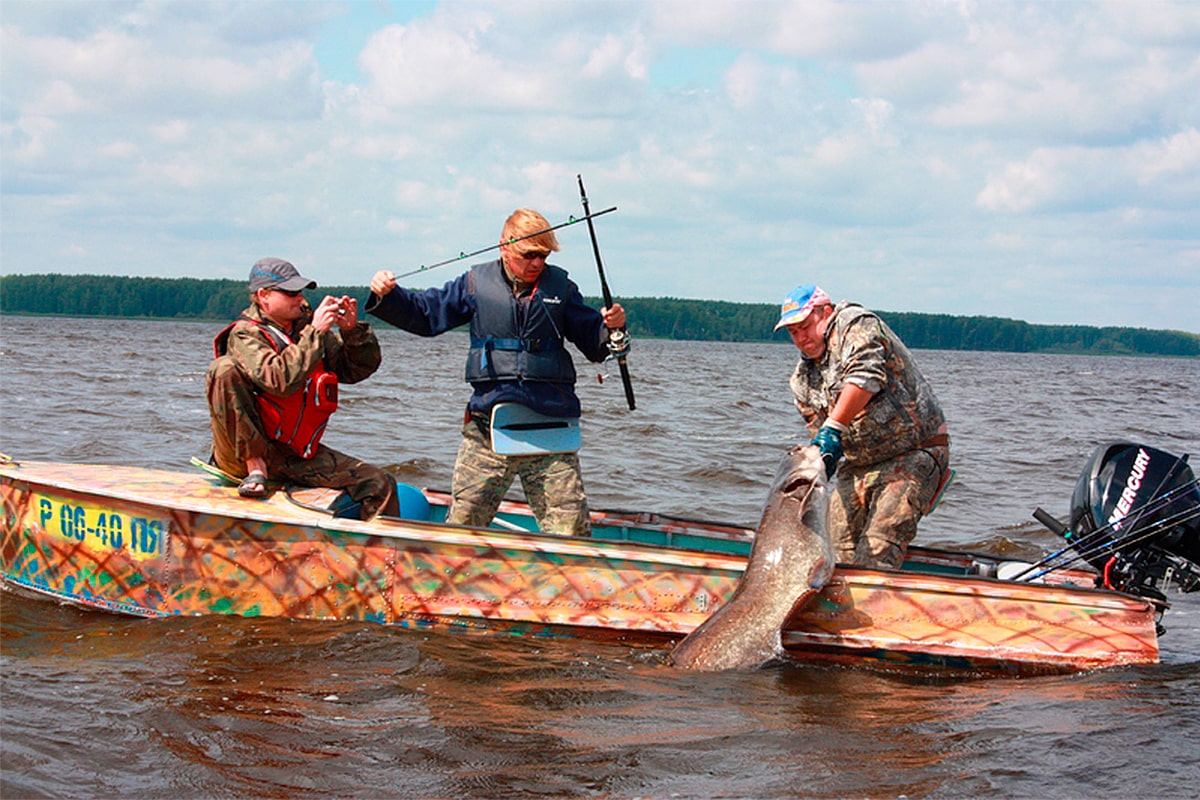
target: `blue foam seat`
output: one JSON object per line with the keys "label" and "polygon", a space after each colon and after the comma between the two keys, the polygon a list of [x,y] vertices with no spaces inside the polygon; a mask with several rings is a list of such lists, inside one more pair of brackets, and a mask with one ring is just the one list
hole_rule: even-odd
{"label": "blue foam seat", "polygon": [[397,483],[396,488],[399,505],[399,517],[405,519],[423,521],[429,521],[431,507],[428,500],[420,489],[409,484]]}

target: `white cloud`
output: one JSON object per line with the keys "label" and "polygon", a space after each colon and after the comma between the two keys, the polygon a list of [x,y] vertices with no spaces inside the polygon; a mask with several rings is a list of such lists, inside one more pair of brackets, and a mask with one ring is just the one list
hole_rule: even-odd
{"label": "white cloud", "polygon": [[1194,191],[1200,188],[1200,131],[1190,129],[1156,141],[1139,141],[1127,146],[1104,148],[1040,148],[1023,161],[1007,164],[999,175],[992,177],[977,198],[977,203],[986,210],[1016,212],[1043,211],[1049,208],[1089,209],[1118,208],[1131,203],[1172,202],[1155,193],[1171,192],[1181,184],[1191,190],[1188,195],[1194,199]]}
{"label": "white cloud", "polygon": [[641,37],[636,35],[632,36],[633,42],[628,42],[619,37],[607,35],[602,38],[600,43],[592,48],[581,70],[583,76],[593,79],[604,79],[615,73],[623,73],[634,80],[643,81],[648,78],[648,70],[641,44]]}
{"label": "white cloud", "polygon": [[101,157],[107,159],[129,160],[138,155],[140,149],[136,144],[126,141],[115,141],[97,148],[96,152]]}
{"label": "white cloud", "polygon": [[93,110],[95,106],[81,95],[73,86],[62,80],[53,80],[48,84],[43,95],[32,99],[26,109],[29,114],[35,116],[52,116],[71,115]]}
{"label": "white cloud", "polygon": [[504,72],[504,65],[490,54],[480,49],[476,39],[490,23],[484,23],[480,29],[452,30],[421,23],[409,25],[392,25],[373,35],[360,57],[360,64],[371,80],[373,91],[385,105],[402,107],[445,103],[450,106],[483,104],[492,107],[503,107],[521,96],[523,105],[529,100],[526,82]]}
{"label": "white cloud", "polygon": [[896,145],[896,139],[889,129],[894,110],[894,105],[886,100],[876,98],[853,98],[851,104],[861,113],[872,140],[883,145],[892,146]]}
{"label": "white cloud", "polygon": [[[772,302],[806,276],[834,292],[883,309],[1021,316],[1036,321],[1197,328],[1200,189],[1200,7],[1192,3],[892,3],[687,0],[653,2],[450,2],[382,22],[371,34],[345,43],[345,63],[358,63],[361,82],[323,80],[317,52],[328,52],[327,24],[344,9],[334,2],[5,2],[0,28],[0,204],[5,226],[0,253],[4,272],[56,269],[126,274],[237,275],[264,253],[305,256],[304,270],[325,284],[364,281],[381,265],[402,271],[487,245],[512,207],[534,205],[556,221],[579,212],[575,175],[584,174],[594,207],[617,205],[620,211],[597,222],[611,282],[619,295],[664,295]],[[593,294],[586,239],[567,229],[562,261]],[[1086,284],[1089,302],[1062,302]],[[418,278],[440,284],[456,268]]]}
{"label": "white cloud", "polygon": [[1057,169],[1059,163],[1055,153],[1041,149],[1025,162],[1006,165],[1001,175],[990,180],[977,199],[978,204],[987,210],[1021,212],[1031,210],[1054,195],[1063,180]]}
{"label": "white cloud", "polygon": [[1143,185],[1177,176],[1191,175],[1193,178],[1200,177],[1200,130],[1189,128],[1157,142],[1139,142],[1133,149],[1131,159],[1137,172],[1138,183]]}

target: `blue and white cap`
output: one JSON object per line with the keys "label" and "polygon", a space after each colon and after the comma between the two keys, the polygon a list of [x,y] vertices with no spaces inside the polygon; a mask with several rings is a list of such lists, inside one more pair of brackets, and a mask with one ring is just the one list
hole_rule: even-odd
{"label": "blue and white cap", "polygon": [[786,326],[803,322],[817,306],[833,304],[830,298],[825,291],[813,284],[805,284],[799,286],[786,296],[781,306],[781,317],[774,330]]}

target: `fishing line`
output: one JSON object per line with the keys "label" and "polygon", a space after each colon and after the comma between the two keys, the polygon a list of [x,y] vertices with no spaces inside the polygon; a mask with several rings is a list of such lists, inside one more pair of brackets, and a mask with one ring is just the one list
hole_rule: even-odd
{"label": "fishing line", "polygon": [[569,216],[567,221],[520,237],[510,238],[506,241],[470,252],[462,252],[457,256],[429,265],[423,265],[414,270],[395,276],[397,280],[431,270],[494,250],[508,244],[512,244],[585,221],[590,223],[591,219],[607,214],[616,210],[615,206],[593,213],[586,213],[582,217]]}

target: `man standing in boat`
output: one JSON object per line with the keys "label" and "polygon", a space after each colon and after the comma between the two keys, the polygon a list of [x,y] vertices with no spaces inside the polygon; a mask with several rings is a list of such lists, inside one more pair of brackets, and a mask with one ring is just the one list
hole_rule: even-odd
{"label": "man standing in boat", "polygon": [[949,478],[949,439],[944,415],[933,392],[906,346],[878,316],[859,305],[844,301],[834,305],[827,293],[813,284],[800,285],[785,298],[775,330],[785,327],[802,356],[789,382],[795,402],[826,462],[827,473],[837,477],[828,512],[828,526],[839,562],[863,566],[900,568],[921,517],[931,511],[940,490]]}
{"label": "man standing in boat", "polygon": [[530,410],[540,419],[577,421],[582,409],[574,388],[576,372],[565,342],[569,340],[592,362],[602,362],[609,354],[609,330],[623,328],[626,314],[619,304],[598,311],[586,305],[578,288],[562,268],[547,264],[547,257],[561,248],[545,217],[530,209],[514,210],[503,226],[498,260],[477,265],[442,287],[416,292],[398,286],[393,272],[380,270],[373,277],[366,311],[391,324],[421,336],[434,336],[469,323],[471,338],[465,377],[472,386],[452,482],[452,501],[447,521],[457,525],[488,526],[517,475],[542,532],[588,537],[591,527],[578,456],[574,451],[514,455],[495,452],[491,434],[494,410],[510,403]]}
{"label": "man standing in boat", "polygon": [[243,479],[238,491],[245,497],[265,497],[269,480],[306,486],[344,489],[359,506],[361,519],[372,519],[378,512],[397,517],[399,511],[394,479],[387,471],[319,444],[327,422],[337,406],[337,383],[356,383],[374,374],[381,362],[380,346],[368,323],[359,321],[357,299],[325,296],[314,312],[305,300],[303,290],[317,288],[316,282],[299,274],[293,264],[277,258],[263,258],[250,269],[250,306],[214,339],[214,360],[208,369],[206,384],[213,436],[213,463],[225,472]]}

